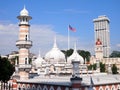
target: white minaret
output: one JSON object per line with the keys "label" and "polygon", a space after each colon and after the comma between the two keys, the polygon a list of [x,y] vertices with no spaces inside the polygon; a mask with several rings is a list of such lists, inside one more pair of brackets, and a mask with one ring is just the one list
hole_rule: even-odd
{"label": "white minaret", "polygon": [[32,45],[32,41],[30,41],[30,30],[29,26],[30,28],[29,21],[30,20],[32,19],[31,15],[30,17],[29,14],[25,7],[24,7],[22,11],[21,9],[20,16],[16,17],[18,18],[20,22],[19,23],[19,38],[17,42],[16,40],[16,45],[19,49],[19,62],[18,66],[19,70],[20,79],[28,78],[28,72],[31,67],[31,65],[29,63],[29,49],[30,49]]}
{"label": "white minaret", "polygon": [[99,17],[93,20],[94,24],[95,36],[95,41],[96,43],[97,39],[100,39],[102,43],[103,47],[103,57],[109,57],[110,53],[110,37],[109,33],[110,35],[109,29],[109,25],[110,21],[108,17],[106,16],[99,16]]}

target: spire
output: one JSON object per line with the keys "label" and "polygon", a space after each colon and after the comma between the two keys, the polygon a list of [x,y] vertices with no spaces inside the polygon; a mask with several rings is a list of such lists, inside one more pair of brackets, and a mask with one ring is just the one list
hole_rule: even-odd
{"label": "spire", "polygon": [[74,53],[77,53],[76,42],[74,44]]}
{"label": "spire", "polygon": [[24,4],[24,8],[21,10],[20,15],[23,16],[29,16],[29,13],[26,8]]}
{"label": "spire", "polygon": [[39,48],[39,53],[38,57],[41,57],[40,49]]}
{"label": "spire", "polygon": [[56,48],[57,48],[56,37],[55,35],[54,39],[54,43],[53,47]]}
{"label": "spire", "polygon": [[24,9],[26,9],[25,5],[24,4]]}

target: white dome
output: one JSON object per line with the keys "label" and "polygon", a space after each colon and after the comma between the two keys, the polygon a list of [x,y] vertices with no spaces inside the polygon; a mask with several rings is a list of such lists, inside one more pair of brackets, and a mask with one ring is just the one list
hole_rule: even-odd
{"label": "white dome", "polygon": [[72,63],[72,61],[80,61],[80,64],[83,64],[84,62],[84,61],[83,57],[79,55],[76,49],[76,43],[75,46],[73,53],[69,58],[68,56],[67,63]]}
{"label": "white dome", "polygon": [[53,48],[45,55],[45,59],[47,63],[48,62],[52,64],[55,63],[65,63],[65,57],[64,53],[59,50],[59,48],[57,48],[56,41],[56,39],[55,39]]}
{"label": "white dome", "polygon": [[39,55],[37,58],[38,59],[35,59],[33,63],[37,69],[38,68],[42,66],[41,65],[46,63],[44,59],[41,57],[40,52]]}
{"label": "white dome", "polygon": [[26,10],[25,6],[22,11],[21,9],[20,15],[23,16],[28,16],[29,14],[30,13]]}

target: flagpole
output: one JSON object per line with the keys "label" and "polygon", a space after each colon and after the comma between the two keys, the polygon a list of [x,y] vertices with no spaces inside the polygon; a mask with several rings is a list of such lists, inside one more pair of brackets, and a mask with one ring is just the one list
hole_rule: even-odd
{"label": "flagpole", "polygon": [[70,42],[69,31],[69,25],[68,28],[68,51],[69,49],[69,44],[70,46],[69,40]]}

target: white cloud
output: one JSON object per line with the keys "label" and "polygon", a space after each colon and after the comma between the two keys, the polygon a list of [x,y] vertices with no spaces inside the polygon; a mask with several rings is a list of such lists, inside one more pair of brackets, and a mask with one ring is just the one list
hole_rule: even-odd
{"label": "white cloud", "polygon": [[118,47],[120,47],[120,44],[115,45]]}
{"label": "white cloud", "polygon": [[[31,52],[35,53],[36,55],[39,51],[39,49],[41,50],[41,54],[43,55],[52,48],[53,44],[54,38],[56,35],[58,47],[61,49],[67,49],[67,36],[61,35],[60,34],[55,32],[54,30],[54,26],[50,25],[31,25],[30,30],[30,37],[33,42],[33,47],[31,48]],[[1,41],[0,48],[0,54],[9,54],[11,51],[18,50],[16,46],[15,45],[16,41],[18,40],[18,36],[19,28],[17,24],[0,24],[0,43]],[[69,43],[71,43],[75,42],[77,38],[75,37],[71,37],[71,42]]]}

